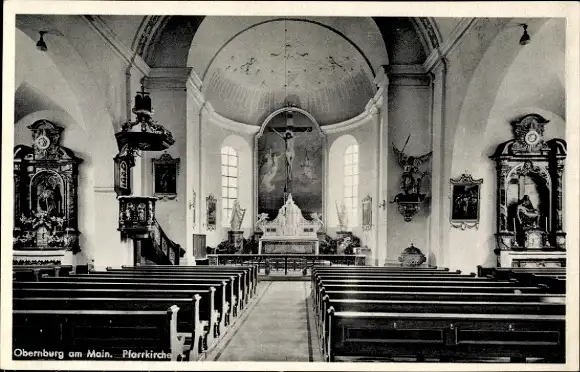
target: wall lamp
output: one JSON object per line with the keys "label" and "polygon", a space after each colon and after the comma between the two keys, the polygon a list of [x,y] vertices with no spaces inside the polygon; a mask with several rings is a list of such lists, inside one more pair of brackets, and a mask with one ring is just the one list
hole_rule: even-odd
{"label": "wall lamp", "polygon": [[36,44],[36,48],[41,51],[44,52],[48,51],[47,50],[47,46],[43,38],[43,35],[47,33],[46,31],[39,31],[40,37],[40,38]]}
{"label": "wall lamp", "polygon": [[523,34],[520,39],[519,42],[520,45],[526,45],[530,43],[531,39],[527,31],[528,24],[523,24],[520,26],[522,26],[524,30]]}

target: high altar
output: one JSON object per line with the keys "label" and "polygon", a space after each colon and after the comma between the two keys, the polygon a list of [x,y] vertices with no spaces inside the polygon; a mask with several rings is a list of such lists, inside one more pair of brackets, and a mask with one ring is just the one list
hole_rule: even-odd
{"label": "high altar", "polygon": [[319,254],[319,241],[317,235],[318,230],[322,227],[322,221],[316,217],[311,221],[304,218],[301,210],[294,202],[291,194],[289,194],[285,203],[279,210],[277,217],[272,221],[266,221],[267,216],[263,216],[258,223],[258,227],[262,230],[263,234],[259,241],[259,254]]}

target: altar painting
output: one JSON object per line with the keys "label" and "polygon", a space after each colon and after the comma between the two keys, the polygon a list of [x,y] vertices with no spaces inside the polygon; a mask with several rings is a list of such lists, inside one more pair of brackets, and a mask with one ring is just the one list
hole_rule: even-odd
{"label": "altar painting", "polygon": [[322,138],[306,117],[295,112],[289,125],[285,112],[271,120],[258,140],[258,213],[268,213],[270,220],[274,219],[278,213],[280,206],[284,204],[284,193],[291,193],[296,203],[302,210],[303,216],[309,219],[312,213],[322,213],[323,173],[323,142]]}

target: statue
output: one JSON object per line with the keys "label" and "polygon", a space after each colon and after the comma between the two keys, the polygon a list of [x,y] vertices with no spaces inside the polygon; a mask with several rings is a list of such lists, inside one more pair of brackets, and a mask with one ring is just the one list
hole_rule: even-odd
{"label": "statue", "polygon": [[343,203],[339,206],[337,202],[336,203],[337,213],[339,222],[339,226],[341,231],[346,231],[348,227],[348,213],[346,205]]}
{"label": "statue", "polygon": [[393,142],[393,150],[396,156],[398,164],[403,168],[403,173],[401,178],[400,187],[405,196],[420,196],[420,185],[423,177],[429,173],[419,171],[419,166],[431,158],[432,152],[416,157],[407,155],[403,152],[407,144],[410,137],[409,135],[403,149],[399,150],[396,147]]}
{"label": "statue", "polygon": [[263,227],[266,222],[267,224],[267,221],[269,217],[268,213],[260,213],[258,216],[258,220],[256,223],[256,227],[261,231],[263,231]]}
{"label": "statue", "polygon": [[[296,155],[295,148],[295,138],[299,132],[308,132],[312,131],[312,128],[301,128],[294,127],[293,122],[293,117],[292,113],[287,113],[286,120],[287,121],[285,130],[283,133],[279,132],[274,128],[271,128],[271,130],[284,140],[285,146],[286,168],[286,182],[290,181],[292,180],[293,166],[294,159]],[[288,185],[286,184],[285,191]]]}
{"label": "statue", "polygon": [[318,225],[320,229],[323,225],[323,223],[318,213],[314,212],[315,213],[311,213],[312,222]]}
{"label": "statue", "polygon": [[518,221],[522,228],[535,228],[539,227],[540,219],[540,214],[538,210],[534,207],[528,195],[524,195],[522,199],[518,203],[516,212]]}
{"label": "statue", "polygon": [[237,199],[236,199],[233,204],[232,213],[230,221],[230,226],[233,231],[237,231],[241,229],[241,225],[245,216],[246,209],[242,209]]}

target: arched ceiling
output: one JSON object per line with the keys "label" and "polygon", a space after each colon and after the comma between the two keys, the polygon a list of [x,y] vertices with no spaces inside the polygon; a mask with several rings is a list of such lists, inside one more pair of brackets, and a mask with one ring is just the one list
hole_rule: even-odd
{"label": "arched ceiling", "polygon": [[373,80],[377,72],[386,64],[423,64],[432,49],[441,45],[441,36],[433,18],[373,17],[299,17],[294,18],[256,17],[149,16],[140,18],[118,19],[114,15],[102,18],[124,43],[129,43],[128,34],[137,29],[130,46],[152,67],[192,67],[203,83],[203,93],[218,114],[236,121],[257,125],[271,112],[290,101],[313,114],[322,126],[347,120],[361,113],[376,90]]}
{"label": "arched ceiling", "polygon": [[[196,45],[208,45],[215,38],[213,30],[225,23],[221,19],[208,18],[201,25],[194,39],[190,53],[191,64],[203,81],[203,93],[219,114],[229,119],[259,126],[266,115],[287,103],[291,103],[311,113],[322,125],[344,121],[361,113],[374,93],[373,79],[374,70],[368,58],[356,44],[342,33],[319,22],[300,19],[278,19],[261,21],[230,35],[223,45],[213,45],[212,55],[204,55],[208,49],[197,50]],[[199,60],[202,66],[195,64]]]}

